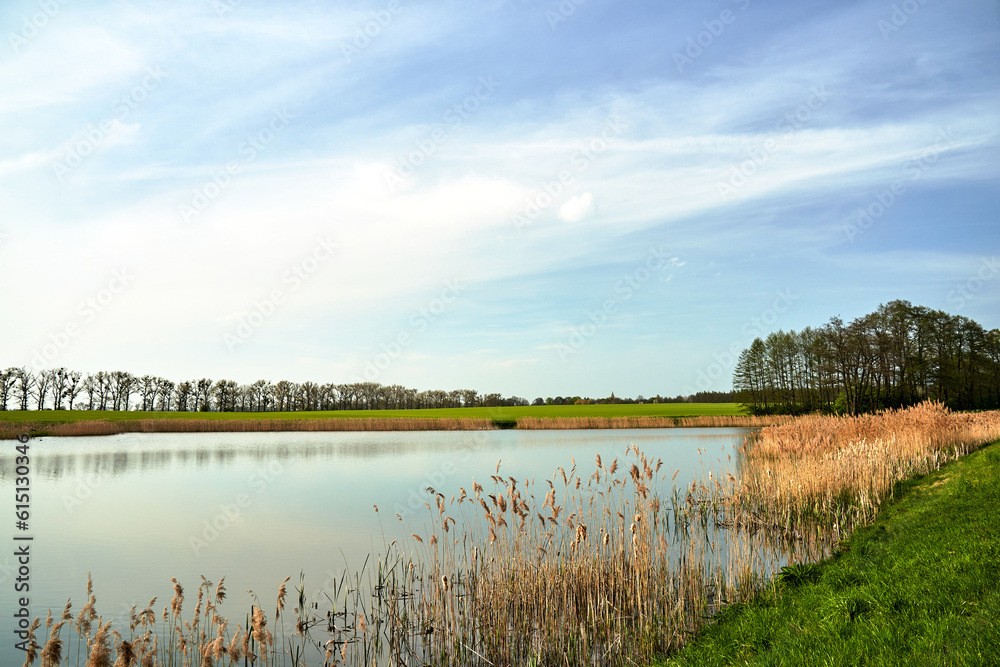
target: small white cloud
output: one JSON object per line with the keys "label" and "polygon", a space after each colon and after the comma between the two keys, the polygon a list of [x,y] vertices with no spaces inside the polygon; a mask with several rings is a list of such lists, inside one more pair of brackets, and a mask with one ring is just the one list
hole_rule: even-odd
{"label": "small white cloud", "polygon": [[559,217],[565,221],[571,223],[580,221],[592,215],[595,210],[593,193],[587,192],[581,195],[573,197],[561,206],[559,210]]}
{"label": "small white cloud", "polygon": [[112,119],[110,126],[110,131],[105,135],[104,144],[109,145],[129,143],[139,131],[141,126],[139,123],[129,124],[122,123],[117,119]]}

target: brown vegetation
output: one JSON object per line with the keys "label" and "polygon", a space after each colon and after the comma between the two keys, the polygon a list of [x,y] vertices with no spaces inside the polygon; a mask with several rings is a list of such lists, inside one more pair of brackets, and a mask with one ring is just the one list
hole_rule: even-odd
{"label": "brown vegetation", "polygon": [[794,418],[790,416],[779,416],[701,415],[703,416],[677,418],[661,416],[580,417],[554,417],[550,418],[524,417],[517,418],[517,428],[527,430],[562,429],[626,429],[649,428],[698,427],[726,427],[751,428],[791,422]]}
{"label": "brown vegetation", "polygon": [[928,402],[911,408],[852,417],[806,416],[787,424],[765,428],[745,445],[742,466],[729,509],[736,515],[750,511],[766,522],[788,526],[800,520],[831,522],[846,528],[873,519],[882,501],[890,498],[895,482],[937,469],[943,464],[1000,437],[1000,411],[955,414],[939,403]]}
{"label": "brown vegetation", "polygon": [[496,428],[491,420],[483,418],[330,418],[326,419],[224,419],[143,419],[128,421],[113,421],[94,420],[62,423],[0,422],[0,438],[12,438],[23,433],[40,433],[51,436],[73,436],[110,435],[122,433],[233,432],[350,431],[422,431],[445,430],[479,430]]}

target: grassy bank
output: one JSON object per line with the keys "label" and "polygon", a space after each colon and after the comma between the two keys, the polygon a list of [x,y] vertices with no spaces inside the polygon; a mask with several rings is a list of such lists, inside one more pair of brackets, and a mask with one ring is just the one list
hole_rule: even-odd
{"label": "grassy bank", "polygon": [[819,564],[788,567],[779,579],[747,603],[728,608],[688,646],[661,665],[764,665],[795,664],[847,665],[866,664],[891,665],[995,665],[1000,652],[1000,528],[1000,440],[924,476],[897,484],[893,494],[899,499],[884,506],[875,522],[854,532],[835,556]]}
{"label": "grassy bank", "polygon": [[790,418],[761,418],[742,415],[738,404],[646,404],[472,408],[290,412],[166,412],[54,410],[36,411],[0,411],[0,438],[11,438],[26,431],[38,435],[105,435],[126,432],[318,431],[473,430],[497,428],[545,429],[619,428],[647,428],[717,426],[753,427],[786,421]]}

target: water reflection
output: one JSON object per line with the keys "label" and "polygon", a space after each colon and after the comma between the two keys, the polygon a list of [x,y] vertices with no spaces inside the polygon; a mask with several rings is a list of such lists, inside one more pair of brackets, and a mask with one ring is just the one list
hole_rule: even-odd
{"label": "water reflection", "polygon": [[[727,452],[745,433],[740,429],[681,429],[673,429],[654,436],[647,431],[599,431],[603,436],[595,437],[595,431],[461,432],[410,432],[390,441],[384,432],[357,434],[308,433],[130,434],[84,438],[41,438],[32,441],[32,470],[37,479],[57,481],[66,476],[94,474],[111,477],[153,473],[170,467],[223,468],[240,462],[349,460],[354,461],[391,460],[414,454],[445,454],[459,452],[502,451],[507,444],[521,448],[559,449],[586,456],[591,442],[605,450],[610,445],[646,444],[656,447],[670,440],[707,451],[721,445],[720,452]],[[14,476],[14,453],[4,450],[0,455],[0,483],[10,483]],[[552,460],[558,466],[566,463],[566,458]],[[552,472],[539,469],[531,473],[547,475]],[[171,440],[171,447],[163,446],[163,439]],[[344,442],[335,442],[342,434]]]}
{"label": "water reflection", "polygon": [[[652,458],[662,458],[667,480],[655,491],[668,499],[673,485],[683,488],[713,469],[718,476],[736,466],[735,452],[747,432],[741,429],[668,429],[625,431],[518,431],[367,433],[350,432],[129,434],[81,438],[44,438],[31,440],[33,561],[32,613],[44,617],[46,609],[60,610],[70,596],[77,611],[83,606],[87,572],[93,573],[97,607],[106,620],[125,617],[133,603],[142,608],[154,594],[163,603],[171,598],[171,576],[194,588],[203,574],[214,582],[224,576],[231,595],[224,612],[239,618],[247,611],[253,589],[267,605],[283,578],[305,572],[308,590],[320,594],[395,540],[402,544],[412,532],[429,536],[434,518],[426,509],[428,485],[449,498],[475,479],[484,483],[502,459],[502,474],[520,480],[554,480],[558,465],[568,470],[573,456],[584,479],[592,472],[595,454],[609,464],[633,444]],[[0,453],[0,494],[12,493],[15,466],[11,447]],[[0,647],[0,664],[21,664],[10,646]],[[4,596],[1,613],[9,614],[11,602]],[[12,566],[0,557],[0,576]]]}

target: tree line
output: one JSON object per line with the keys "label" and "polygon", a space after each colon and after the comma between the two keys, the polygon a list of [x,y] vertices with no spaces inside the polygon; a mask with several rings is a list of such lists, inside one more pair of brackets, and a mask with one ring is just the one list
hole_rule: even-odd
{"label": "tree line", "polygon": [[755,414],[826,412],[854,414],[911,405],[927,400],[941,401],[955,410],[1000,409],[1000,329],[987,330],[971,319],[897,300],[880,306],[875,312],[857,318],[846,324],[837,316],[821,327],[787,332],[779,331],[754,340],[740,355],[732,378],[737,400]]}
{"label": "tree line", "polygon": [[491,407],[529,405],[527,400],[516,396],[504,397],[498,393],[481,395],[475,390],[434,390],[420,391],[398,385],[384,385],[374,382],[361,382],[345,384],[259,380],[251,384],[240,384],[232,380],[214,380],[207,378],[178,382],[151,375],[138,376],[122,371],[86,374],[62,368],[34,372],[24,367],[0,370],[0,410],[57,409],[81,410],[196,411],[239,412],[398,409],[468,407]]}
{"label": "tree line", "polygon": [[[498,393],[480,394],[474,390],[418,390],[397,385],[383,385],[377,382],[327,383],[258,380],[251,384],[205,378],[177,383],[159,376],[147,375],[137,376],[124,371],[84,373],[63,368],[35,371],[12,367],[0,371],[0,410],[60,409],[129,411],[192,411],[241,412],[359,410],[518,406],[529,406],[527,399],[516,396],[505,397]],[[594,399],[577,396],[537,398],[530,405],[553,405],[688,402],[733,402],[733,393],[701,392],[693,396],[620,398],[612,393],[610,397]]]}

